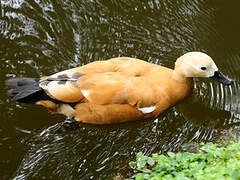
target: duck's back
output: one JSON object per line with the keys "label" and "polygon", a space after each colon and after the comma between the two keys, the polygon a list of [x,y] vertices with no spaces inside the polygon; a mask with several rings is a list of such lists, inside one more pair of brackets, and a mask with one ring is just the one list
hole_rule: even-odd
{"label": "duck's back", "polygon": [[[96,104],[127,103],[134,105],[146,106],[157,99],[157,96],[161,95],[160,90],[165,97],[164,88],[168,86],[173,70],[157,65],[146,62],[145,61],[132,58],[123,57],[121,58],[115,58],[104,61],[96,61],[87,65],[63,71],[48,77],[55,79],[64,77],[73,78],[78,75],[79,77],[75,85],[69,81],[64,84],[59,84],[55,81],[46,83],[44,82],[39,85],[46,91],[48,95],[55,99],[65,102],[76,102],[83,101],[84,96],[86,101],[90,101],[96,103]],[[86,94],[88,94],[89,99],[86,99]],[[142,98],[146,100],[137,100]],[[91,96],[89,95],[91,91]]]}
{"label": "duck's back", "polygon": [[142,76],[147,73],[157,68],[161,67],[161,66],[144,61],[139,59],[126,57],[119,57],[117,58],[113,58],[108,60],[100,61],[96,61],[83,66],[64,71],[72,74],[76,72],[81,72],[87,74],[94,73],[113,72],[120,72],[134,76]]}

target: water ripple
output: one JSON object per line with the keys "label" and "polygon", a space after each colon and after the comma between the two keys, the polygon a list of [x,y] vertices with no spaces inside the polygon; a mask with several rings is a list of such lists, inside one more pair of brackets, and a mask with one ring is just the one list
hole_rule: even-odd
{"label": "water ripple", "polygon": [[[64,179],[101,179],[110,178],[127,165],[130,160],[134,159],[137,152],[141,151],[148,155],[168,151],[175,151],[185,143],[214,140],[218,131],[238,125],[240,120],[239,105],[240,101],[239,86],[239,41],[237,27],[233,27],[227,22],[233,19],[231,3],[223,4],[217,2],[212,4],[203,0],[182,0],[178,1],[166,0],[130,1],[122,0],[97,1],[88,0],[84,1],[68,0],[52,1],[54,0],[34,1],[27,0],[5,1],[1,0],[0,36],[0,54],[1,82],[10,77],[21,76],[38,77],[81,65],[97,60],[107,59],[112,57],[125,56],[136,57],[151,62],[173,68],[176,58],[188,51],[201,51],[206,52],[213,57],[220,70],[235,80],[233,86],[225,86],[206,79],[196,79],[194,94],[184,101],[160,115],[158,119],[148,121],[115,126],[93,126],[81,125],[73,131],[63,131],[64,123],[57,123],[63,118],[48,115],[36,107],[32,107],[11,103],[2,95],[0,103],[3,113],[0,134],[8,139],[0,139],[2,147],[14,137],[16,146],[22,145],[26,150],[21,149],[22,155],[11,154],[12,158],[10,163],[14,169],[20,162],[16,163],[15,159],[21,162],[15,175],[15,179],[38,179],[44,177],[48,179],[60,178]],[[231,11],[224,11],[226,6]],[[16,140],[23,137],[20,143]],[[10,172],[5,167],[4,172]],[[5,90],[1,90],[2,94],[5,94]],[[232,19],[223,19],[230,16]]]}

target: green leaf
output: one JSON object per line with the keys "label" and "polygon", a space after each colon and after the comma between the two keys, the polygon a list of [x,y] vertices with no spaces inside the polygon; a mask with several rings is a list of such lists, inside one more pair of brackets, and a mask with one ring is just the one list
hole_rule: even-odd
{"label": "green leaf", "polygon": [[147,163],[151,166],[152,166],[156,163],[155,162],[152,158],[148,158]]}
{"label": "green leaf", "polygon": [[139,173],[135,176],[136,180],[144,180],[144,174],[140,173]]}
{"label": "green leaf", "polygon": [[129,165],[132,169],[133,168],[136,166],[136,162],[131,161],[130,163],[129,161]]}
{"label": "green leaf", "polygon": [[175,157],[175,153],[171,152],[167,152],[167,153],[170,158],[174,158]]}
{"label": "green leaf", "polygon": [[240,170],[235,170],[231,175],[232,179],[235,180],[239,180],[240,178]]}

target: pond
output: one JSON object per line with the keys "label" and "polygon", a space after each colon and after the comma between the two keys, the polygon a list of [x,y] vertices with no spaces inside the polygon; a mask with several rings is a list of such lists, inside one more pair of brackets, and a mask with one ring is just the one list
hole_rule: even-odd
{"label": "pond", "polygon": [[[212,0],[146,0],[142,1],[130,0],[87,0],[83,1],[75,0],[0,0],[0,79],[1,87],[0,100],[1,118],[0,129],[0,169],[1,179],[108,179],[119,173],[124,176],[129,174],[127,168],[129,161],[134,160],[137,152],[141,151],[147,155],[169,151],[176,151],[184,144],[206,141],[214,141],[222,130],[233,128],[238,126],[240,122],[240,111],[239,107],[240,97],[239,89],[240,65],[240,14],[238,1]],[[52,115],[41,107],[17,103],[10,100],[7,96],[7,90],[3,82],[10,77],[36,77],[52,74],[66,69],[83,65],[96,60],[102,60],[122,56],[136,57],[143,60],[172,68],[176,59],[187,51],[200,51],[205,52],[211,56],[223,73],[235,80],[233,86],[225,86],[207,79],[196,79],[195,90],[189,98],[161,114],[157,119],[104,126],[99,126],[80,124],[75,127],[68,126],[64,123],[65,117],[58,115]]]}

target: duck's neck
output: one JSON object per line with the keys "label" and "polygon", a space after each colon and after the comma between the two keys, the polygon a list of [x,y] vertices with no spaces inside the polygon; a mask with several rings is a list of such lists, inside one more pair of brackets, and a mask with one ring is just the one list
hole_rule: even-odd
{"label": "duck's neck", "polygon": [[179,72],[175,69],[173,72],[173,79],[178,82],[181,83],[192,83],[193,82],[193,78],[187,77],[186,77],[180,72]]}
{"label": "duck's neck", "polygon": [[183,83],[193,82],[193,78],[187,77],[186,76],[184,73],[184,69],[182,65],[183,64],[183,60],[181,56],[180,59],[179,57],[175,63],[175,65],[173,73],[173,79],[178,82]]}

